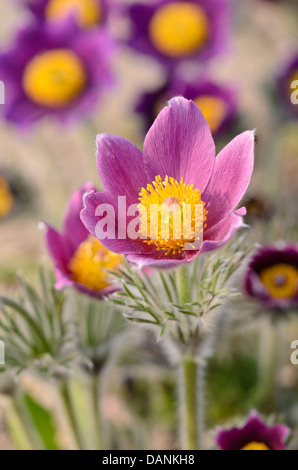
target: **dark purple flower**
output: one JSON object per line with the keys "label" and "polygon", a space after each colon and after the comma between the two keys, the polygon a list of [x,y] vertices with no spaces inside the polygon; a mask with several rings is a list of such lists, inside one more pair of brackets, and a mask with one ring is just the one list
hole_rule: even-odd
{"label": "dark purple flower", "polygon": [[109,4],[112,0],[22,0],[40,22],[48,21],[50,22],[63,21],[71,16],[77,21],[78,25],[84,28],[90,28],[105,24],[107,17]]}
{"label": "dark purple flower", "polygon": [[280,97],[285,106],[288,110],[290,114],[294,117],[298,118],[298,53],[293,56],[289,63],[285,66],[283,71],[278,81],[278,89]]}
{"label": "dark purple flower", "polygon": [[142,53],[154,57],[167,67],[172,67],[185,60],[193,60],[204,61],[226,50],[230,14],[227,0],[185,0],[178,1],[168,0],[157,0],[149,5],[140,3],[129,7],[128,11],[132,24],[132,33],[129,42],[130,46]]}
{"label": "dark purple flower", "polygon": [[226,131],[230,127],[234,120],[236,115],[236,103],[235,94],[230,88],[218,85],[212,81],[208,80],[197,80],[192,82],[188,82],[183,79],[175,79],[169,80],[166,84],[158,90],[154,92],[144,94],[137,106],[136,111],[144,115],[146,122],[147,131],[151,127],[158,113],[166,103],[170,99],[175,96],[181,95],[188,99],[192,100],[198,105],[207,121],[214,137],[219,135]]}
{"label": "dark purple flower", "polygon": [[104,32],[96,30],[86,32],[79,29],[72,20],[67,20],[65,23],[53,26],[33,23],[19,32],[16,38],[15,43],[8,51],[0,54],[0,79],[5,83],[6,101],[4,108],[4,115],[7,120],[23,128],[44,117],[49,116],[57,118],[64,122],[79,119],[90,112],[97,102],[105,87],[111,83],[111,77],[109,65],[111,53],[113,46]]}
{"label": "dark purple flower", "polygon": [[253,412],[248,418],[243,428],[235,428],[228,430],[222,430],[217,435],[216,441],[220,450],[285,450],[285,438],[290,434],[290,429],[283,425],[278,424],[270,427],[261,419],[257,413]]}
{"label": "dark purple flower", "polygon": [[294,305],[298,306],[298,246],[291,244],[282,243],[265,247],[258,250],[249,265],[245,278],[245,290],[248,295],[257,299],[265,306],[286,308]]}
{"label": "dark purple flower", "polygon": [[45,225],[46,231],[46,242],[47,248],[54,262],[57,281],[56,288],[60,290],[68,286],[73,286],[84,293],[100,298],[110,294],[118,290],[117,286],[111,282],[111,277],[106,270],[117,270],[122,260],[121,256],[110,252],[96,239],[90,235],[81,221],[80,216],[80,212],[83,206],[83,195],[87,192],[95,189],[92,183],[87,183],[73,194],[67,207],[64,219],[62,234],[50,226]]}
{"label": "dark purple flower", "polygon": [[[91,192],[84,197],[85,207],[81,214],[82,220],[91,234],[98,237],[107,248],[114,252],[128,255],[129,260],[144,265],[167,267],[191,261],[199,254],[216,249],[224,245],[243,224],[242,217],[246,210],[235,211],[249,185],[253,169],[254,159],[254,132],[244,132],[227,145],[215,159],[215,146],[209,127],[198,106],[193,102],[180,97],[171,100],[168,106],[163,109],[146,136],[143,153],[130,142],[120,137],[105,134],[98,136],[97,143],[98,148],[97,167],[104,189],[101,193]],[[191,222],[186,228],[181,226],[179,235],[174,228],[172,210],[180,223],[184,215],[184,209],[187,205]],[[167,236],[162,232],[160,222],[151,217],[151,209],[161,208],[160,220],[170,229]],[[126,203],[131,212],[122,207],[118,197],[126,197]],[[194,227],[198,221],[200,229],[198,233]],[[139,221],[135,224],[138,213]],[[105,231],[103,224],[108,225]],[[198,214],[196,208],[201,208]]]}

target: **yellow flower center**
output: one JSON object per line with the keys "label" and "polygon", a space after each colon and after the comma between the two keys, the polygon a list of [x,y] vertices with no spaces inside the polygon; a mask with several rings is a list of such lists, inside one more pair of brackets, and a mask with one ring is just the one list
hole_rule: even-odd
{"label": "yellow flower center", "polygon": [[70,271],[72,280],[81,284],[84,286],[96,291],[100,291],[106,288],[110,285],[111,277],[107,270],[117,270],[122,260],[121,255],[113,253],[106,249],[94,236],[89,236],[78,248],[71,260],[68,266],[68,270]]}
{"label": "yellow flower center", "polygon": [[84,28],[90,28],[100,23],[101,17],[101,9],[100,4],[98,0],[50,0],[47,6],[46,11],[46,17],[51,20],[63,19],[73,12],[80,26]]}
{"label": "yellow flower center", "polygon": [[181,177],[180,183],[173,178],[166,176],[163,182],[161,176],[157,176],[152,184],[148,184],[146,188],[142,188],[139,194],[140,227],[139,232],[144,239],[144,242],[150,245],[156,245],[158,250],[162,250],[169,254],[179,253],[185,249],[187,244],[189,249],[194,249],[194,243],[202,241],[202,234],[203,230],[206,226],[207,212],[199,190],[194,188],[194,185],[186,185]]}
{"label": "yellow flower center", "polygon": [[67,105],[82,92],[86,82],[86,73],[83,65],[78,56],[68,49],[58,49],[45,52],[38,55],[31,60],[24,71],[23,80],[23,87],[26,94],[31,100],[40,105],[52,108],[59,108]]}
{"label": "yellow flower center", "polygon": [[294,71],[296,72],[293,72],[290,78],[289,87],[290,95],[292,95],[293,91],[295,91],[296,88],[297,90],[297,86],[294,88],[292,88],[293,84],[293,82],[297,82],[298,80],[298,70]]}
{"label": "yellow flower center", "polygon": [[0,176],[0,218],[6,216],[11,210],[13,206],[14,202],[14,198],[10,190],[9,184],[8,183],[4,178]]}
{"label": "yellow flower center", "polygon": [[265,444],[261,442],[256,442],[254,441],[244,446],[241,450],[259,450],[261,451],[266,450],[270,450],[268,446]]}
{"label": "yellow flower center", "polygon": [[285,264],[277,264],[263,270],[260,274],[260,278],[262,282],[267,288],[271,296],[275,298],[290,298],[294,297],[297,293],[298,285],[298,272],[297,268],[291,265]]}
{"label": "yellow flower center", "polygon": [[155,13],[150,23],[149,30],[152,43],[159,51],[168,56],[173,57],[186,56],[195,52],[203,47],[207,40],[209,35],[209,21],[205,12],[200,6],[190,3],[179,1],[160,7]]}
{"label": "yellow flower center", "polygon": [[223,121],[227,111],[227,107],[225,101],[221,98],[215,96],[207,95],[202,95],[195,99],[194,101],[201,110],[204,116],[208,123],[212,133],[215,133],[219,128]]}

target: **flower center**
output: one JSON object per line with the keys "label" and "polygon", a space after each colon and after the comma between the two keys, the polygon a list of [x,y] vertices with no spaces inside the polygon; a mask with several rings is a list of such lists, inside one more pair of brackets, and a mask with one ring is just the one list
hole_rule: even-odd
{"label": "flower center", "polygon": [[298,81],[298,69],[296,70],[292,73],[292,74],[290,78],[289,89],[290,87],[290,95],[292,95],[293,91],[292,84],[294,81]]}
{"label": "flower center", "polygon": [[101,291],[110,285],[111,276],[105,270],[116,270],[121,263],[122,258],[121,255],[113,253],[106,249],[94,236],[89,236],[85,242],[81,243],[71,260],[68,266],[68,270],[70,271],[72,280],[81,284],[84,286],[96,291]]}
{"label": "flower center", "polygon": [[14,198],[10,190],[8,182],[2,177],[0,175],[0,218],[6,216],[11,210],[13,206],[14,202]]}
{"label": "flower center", "polygon": [[203,47],[208,38],[209,32],[209,21],[205,12],[200,6],[185,2],[179,1],[160,7],[155,13],[150,23],[149,30],[152,43],[162,53],[171,57],[185,56],[190,54]]}
{"label": "flower center", "polygon": [[84,28],[89,28],[99,24],[101,17],[101,11],[100,4],[98,0],[50,0],[47,6],[46,11],[46,17],[51,20],[63,19],[73,12],[80,26]]}
{"label": "flower center", "polygon": [[207,121],[212,132],[213,133],[217,132],[219,128],[223,121],[227,111],[226,103],[223,99],[215,96],[209,95],[204,95],[197,97],[194,101],[201,110],[204,116]]}
{"label": "flower center", "polygon": [[191,249],[196,249],[194,244],[202,241],[202,236],[203,230],[206,226],[207,212],[199,190],[194,188],[194,185],[186,185],[181,177],[180,183],[173,178],[166,176],[163,182],[161,176],[157,176],[152,184],[148,184],[146,188],[142,188],[139,194],[140,227],[139,232],[144,238],[144,242],[150,245],[156,245],[157,249],[166,251],[166,254],[171,254],[179,253],[185,249],[187,245]]}
{"label": "flower center", "polygon": [[260,278],[262,282],[267,288],[271,296],[275,298],[290,298],[294,297],[297,293],[298,283],[298,271],[296,267],[291,265],[285,264],[279,264],[266,268],[260,273]]}
{"label": "flower center", "polygon": [[244,446],[241,450],[259,450],[261,451],[266,450],[270,450],[268,446],[265,444],[261,442],[259,442],[253,441]]}
{"label": "flower center", "polygon": [[53,108],[59,108],[67,105],[78,95],[82,92],[86,82],[86,73],[84,67],[79,58],[72,51],[65,49],[57,49],[42,53],[33,58],[24,71],[23,82],[23,87],[25,92],[30,99],[40,105]]}

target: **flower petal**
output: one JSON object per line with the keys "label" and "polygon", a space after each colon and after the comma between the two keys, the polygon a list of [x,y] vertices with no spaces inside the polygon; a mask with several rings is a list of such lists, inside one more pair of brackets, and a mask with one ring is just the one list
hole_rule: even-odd
{"label": "flower petal", "polygon": [[66,240],[63,235],[62,235],[56,230],[50,226],[45,225],[46,231],[46,235],[45,239],[47,248],[49,253],[54,260],[55,266],[59,268],[62,272],[66,272],[67,266],[71,257],[70,249],[68,244]]}
{"label": "flower petal", "polygon": [[204,240],[200,252],[201,253],[212,251],[219,248],[223,246],[230,240],[237,230],[243,226],[243,222],[242,217],[234,213],[228,217],[217,224],[208,230],[204,234]]}
{"label": "flower petal", "polygon": [[89,181],[76,191],[73,194],[68,204],[64,218],[63,224],[65,237],[70,245],[72,253],[76,251],[77,247],[85,240],[89,234],[86,228],[82,222],[80,217],[80,213],[83,208],[83,198],[84,194],[94,189],[94,185]]}
{"label": "flower petal", "polygon": [[212,227],[232,212],[245,194],[251,179],[254,163],[254,132],[248,131],[238,136],[221,151],[215,160],[214,170],[207,188],[202,198],[204,201],[209,212],[207,223],[208,227]]}
{"label": "flower petal", "polygon": [[144,145],[144,163],[150,182],[154,180],[158,174],[163,178],[167,175],[174,178],[179,181],[183,177],[186,184],[192,184],[202,192],[203,192],[208,183],[212,173],[215,159],[215,147],[211,132],[206,120],[198,107],[193,101],[187,100],[181,97],[178,97],[171,100],[168,106],[163,109],[153,124],[146,137]]}

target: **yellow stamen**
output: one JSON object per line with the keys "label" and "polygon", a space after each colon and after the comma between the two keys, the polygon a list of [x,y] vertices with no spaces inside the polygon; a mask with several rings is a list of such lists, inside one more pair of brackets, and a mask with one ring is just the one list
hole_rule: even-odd
{"label": "yellow stamen", "polygon": [[270,450],[268,446],[265,444],[261,442],[257,442],[253,441],[242,448],[241,450],[258,450],[262,451],[266,450]]}
{"label": "yellow stamen", "polygon": [[8,183],[4,178],[0,176],[0,218],[4,217],[11,211],[14,204],[14,198],[12,194]]}
{"label": "yellow stamen", "polygon": [[194,185],[186,185],[181,177],[180,183],[173,178],[166,176],[163,182],[161,176],[157,176],[152,184],[148,184],[146,188],[142,188],[139,194],[139,208],[141,219],[139,232],[145,238],[144,242],[150,245],[155,245],[158,250],[164,250],[166,254],[175,253],[180,253],[185,249],[186,245],[192,246],[196,241],[202,241],[202,234],[203,230],[206,226],[207,212],[199,190],[194,188]]}
{"label": "yellow stamen", "polygon": [[260,278],[262,282],[266,287],[272,297],[277,298],[292,298],[297,294],[298,290],[298,270],[295,266],[287,264],[277,264],[264,269],[260,274]]}
{"label": "yellow stamen", "polygon": [[210,95],[202,95],[195,99],[195,102],[201,110],[210,127],[212,133],[214,133],[218,130],[224,119],[227,111],[227,107],[225,102],[222,98]]}
{"label": "yellow stamen", "polygon": [[98,0],[50,0],[47,6],[46,11],[46,17],[51,20],[63,19],[73,12],[80,26],[84,28],[90,28],[100,23],[101,17],[101,9],[100,4]]}
{"label": "yellow stamen", "polygon": [[23,88],[28,97],[38,104],[44,106],[54,108],[59,108],[67,105],[77,97],[82,91],[86,82],[86,73],[83,65],[79,57],[70,50],[66,49],[57,49],[42,53],[33,58],[26,68],[23,77]]}
{"label": "yellow stamen", "polygon": [[178,1],[160,7],[154,14],[149,27],[149,33],[153,44],[159,51],[168,56],[173,57],[186,56],[195,52],[203,47],[207,40],[209,35],[209,21],[205,12],[200,6],[186,2]]}
{"label": "yellow stamen", "polygon": [[102,243],[90,235],[79,247],[69,263],[68,269],[71,274],[71,278],[84,286],[96,291],[101,291],[109,286],[111,282],[111,277],[106,270],[117,270],[117,269],[121,263],[122,256],[111,252],[102,245]]}

